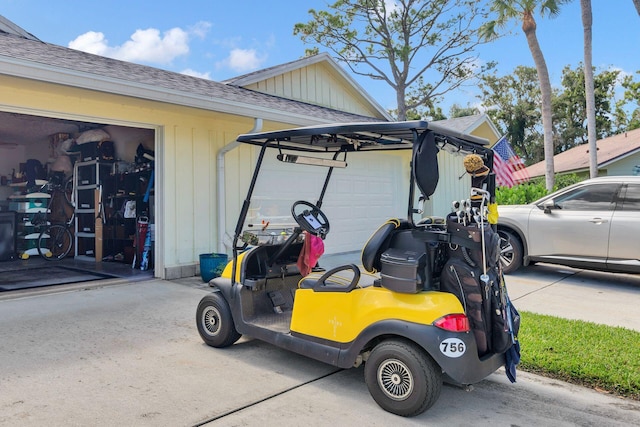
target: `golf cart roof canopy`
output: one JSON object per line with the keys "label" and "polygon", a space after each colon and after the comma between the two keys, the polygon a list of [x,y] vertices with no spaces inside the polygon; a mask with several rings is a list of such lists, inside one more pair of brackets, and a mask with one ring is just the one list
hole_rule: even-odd
{"label": "golf cart roof canopy", "polygon": [[488,150],[488,140],[459,132],[425,121],[406,121],[402,122],[375,122],[341,123],[312,126],[276,131],[238,135],[237,142],[307,152],[326,152],[330,153],[381,150],[412,149],[414,144],[419,140],[419,136],[426,132],[433,132],[436,144],[439,148],[454,152],[479,152],[484,153]]}

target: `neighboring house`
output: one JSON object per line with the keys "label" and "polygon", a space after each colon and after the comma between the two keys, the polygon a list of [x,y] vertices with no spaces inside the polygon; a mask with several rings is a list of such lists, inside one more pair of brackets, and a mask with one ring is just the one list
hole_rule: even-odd
{"label": "neighboring house", "polygon": [[[597,143],[597,152],[598,176],[631,175],[640,175],[640,129],[636,129],[596,141]],[[583,144],[554,156],[554,169],[557,174],[564,174],[575,173],[589,178],[589,149],[588,144]],[[544,160],[528,167],[527,171],[531,177],[544,176],[545,172]]]}
{"label": "neighboring house", "polygon": [[[118,157],[132,163],[139,144],[155,152],[155,184],[150,216],[155,225],[154,276],[168,279],[197,275],[199,253],[230,252],[225,243],[234,229],[256,156],[254,147],[238,146],[235,140],[237,134],[335,122],[388,121],[389,114],[327,55],[322,54],[256,72],[221,83],[94,55],[43,42],[0,15],[0,175],[6,175],[30,158],[49,162],[53,136],[64,132],[76,136],[83,131],[99,128],[107,130],[114,140]],[[402,185],[408,173],[409,159],[406,153],[380,157],[367,154],[350,158],[346,176],[333,178],[342,190],[340,198],[323,205],[337,230],[343,217],[350,225],[327,242],[326,253],[359,250],[371,233],[390,215],[406,215],[407,194]],[[439,193],[445,197],[434,205],[428,205],[426,213],[444,215],[449,211],[451,199],[468,197],[468,179],[458,179],[464,171],[461,159],[452,160],[442,153]],[[440,122],[457,130],[488,138],[492,144],[499,137],[485,115]],[[330,215],[333,208],[348,211],[349,215]],[[6,190],[0,185],[0,197]]]}

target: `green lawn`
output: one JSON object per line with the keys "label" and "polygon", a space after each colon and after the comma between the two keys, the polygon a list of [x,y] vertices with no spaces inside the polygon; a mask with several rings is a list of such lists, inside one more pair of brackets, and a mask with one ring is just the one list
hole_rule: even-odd
{"label": "green lawn", "polygon": [[581,321],[570,320],[527,312],[521,312],[522,321],[519,336],[521,348],[521,362],[518,369],[586,386],[640,401],[640,332],[618,327],[613,327]]}

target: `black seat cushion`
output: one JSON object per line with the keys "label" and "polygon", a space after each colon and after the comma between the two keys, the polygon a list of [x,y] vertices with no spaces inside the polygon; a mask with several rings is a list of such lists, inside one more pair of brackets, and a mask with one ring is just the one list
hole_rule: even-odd
{"label": "black seat cushion", "polygon": [[381,226],[369,239],[363,248],[361,260],[364,268],[367,272],[375,273],[381,270],[380,260],[380,255],[385,250],[393,231],[400,227],[400,221],[397,219],[390,219]]}

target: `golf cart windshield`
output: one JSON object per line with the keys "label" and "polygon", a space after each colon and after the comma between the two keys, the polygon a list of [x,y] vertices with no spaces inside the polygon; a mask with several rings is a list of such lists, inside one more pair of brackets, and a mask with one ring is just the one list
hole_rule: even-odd
{"label": "golf cart windshield", "polygon": [[[291,214],[291,203],[297,200],[307,200],[321,208],[334,168],[348,167],[350,157],[358,153],[403,150],[411,150],[412,155],[408,209],[408,221],[416,211],[413,206],[415,198],[414,187],[418,189],[422,198],[431,197],[437,185],[439,176],[437,156],[439,150],[462,154],[478,154],[490,169],[493,165],[493,157],[485,139],[465,134],[423,121],[407,121],[403,122],[376,122],[333,124],[241,135],[236,139],[240,142],[261,147],[253,177],[236,228],[234,243],[234,251],[247,244],[278,243],[290,235],[296,226]],[[317,179],[305,180],[305,185],[293,185],[290,164],[295,164],[295,168],[305,168],[305,175],[316,175]],[[265,157],[279,159],[279,166],[264,161]],[[263,172],[269,178],[257,180]]]}

